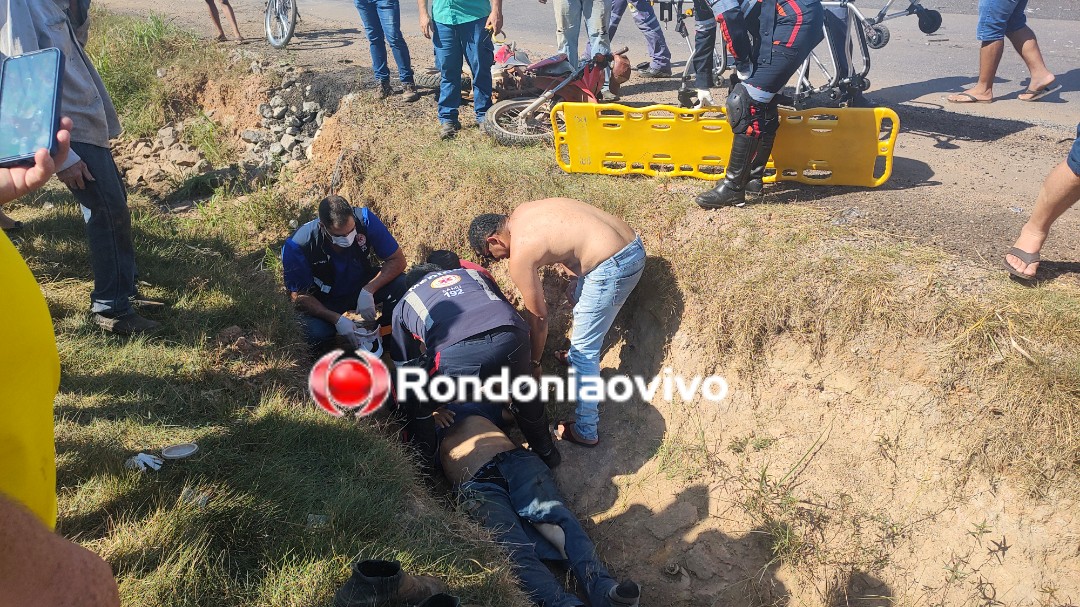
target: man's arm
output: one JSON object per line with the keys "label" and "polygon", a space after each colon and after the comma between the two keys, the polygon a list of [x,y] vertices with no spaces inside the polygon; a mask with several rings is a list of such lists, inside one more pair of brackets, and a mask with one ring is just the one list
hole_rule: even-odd
{"label": "man's arm", "polygon": [[428,5],[428,0],[418,0],[418,8],[421,33],[428,39],[432,39],[432,28]]}
{"label": "man's arm", "polygon": [[402,274],[405,270],[407,265],[407,261],[402,251],[399,247],[394,253],[384,260],[379,272],[371,279],[364,289],[373,294],[388,284]]}
{"label": "man's arm", "polygon": [[522,260],[516,261],[511,257],[509,270],[511,278],[521,294],[523,304],[528,312],[525,316],[530,328],[531,354],[531,361],[540,361],[546,344],[548,329],[548,311],[541,282],[538,273],[539,267],[530,260]]}
{"label": "man's arm", "polygon": [[0,494],[0,546],[4,547],[0,552],[0,605],[16,605],[28,607],[51,607],[59,605],[76,605],[80,607],[120,607],[117,585],[109,565],[96,554],[49,531],[34,515],[21,505]]}
{"label": "man's arm", "polygon": [[502,9],[502,0],[491,0],[491,4],[492,8],[486,23],[485,28],[491,31],[492,35],[502,33],[503,18]]}
{"label": "man's arm", "polygon": [[319,300],[312,296],[304,293],[290,292],[290,297],[299,311],[309,315],[323,320],[333,325],[336,324],[341,315],[325,307]]}

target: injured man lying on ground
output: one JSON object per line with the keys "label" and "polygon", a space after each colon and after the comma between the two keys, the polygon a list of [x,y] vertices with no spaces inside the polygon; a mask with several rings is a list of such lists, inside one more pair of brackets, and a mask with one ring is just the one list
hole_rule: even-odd
{"label": "injured man lying on ground", "polygon": [[[439,453],[443,473],[456,488],[464,510],[493,534],[497,543],[507,551],[520,584],[532,601],[543,607],[566,607],[590,605],[594,607],[625,607],[638,605],[640,592],[638,585],[632,581],[616,582],[596,556],[595,547],[559,492],[548,467],[535,453],[520,447],[501,430],[504,407],[497,404],[466,403],[450,405],[437,413],[441,437]],[[553,561],[569,567],[583,588],[587,601],[566,590],[543,561]]]}

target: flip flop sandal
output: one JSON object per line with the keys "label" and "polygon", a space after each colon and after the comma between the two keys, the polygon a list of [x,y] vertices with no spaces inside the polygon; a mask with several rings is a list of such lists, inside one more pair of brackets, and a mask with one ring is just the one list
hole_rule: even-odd
{"label": "flip flop sandal", "polygon": [[566,368],[572,365],[569,359],[569,350],[558,350],[553,353],[554,360]]}
{"label": "flip flop sandal", "polygon": [[595,448],[599,443],[599,439],[594,442],[588,442],[579,436],[574,429],[574,422],[569,420],[561,420],[555,423],[555,431],[552,433],[557,440],[564,441],[579,445],[588,448]]}
{"label": "flip flop sandal", "polygon": [[1026,89],[1021,95],[1027,94],[1032,96],[1025,98],[1018,97],[1021,101],[1028,102],[1032,102],[1037,101],[1061,89],[1062,85],[1057,84],[1056,81],[1036,90]]}
{"label": "flip flop sandal", "polygon": [[[1008,255],[1013,255],[1022,261],[1027,265],[1041,261],[1040,253],[1030,253],[1018,248],[1014,247],[1009,250]],[[1036,280],[1036,276],[1026,275],[1015,268],[1008,262],[1007,257],[1003,257],[1002,262],[1006,270],[1015,278],[1027,283],[1031,283]]]}
{"label": "flip flop sandal", "polygon": [[951,103],[961,104],[980,103],[991,103],[994,99],[985,100],[983,99],[979,99],[968,93],[957,93],[952,96],[957,97],[957,99],[947,98],[947,101]]}

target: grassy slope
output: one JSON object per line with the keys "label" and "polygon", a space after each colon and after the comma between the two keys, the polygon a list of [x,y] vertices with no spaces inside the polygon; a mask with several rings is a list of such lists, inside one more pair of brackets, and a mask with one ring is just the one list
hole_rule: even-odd
{"label": "grassy slope", "polygon": [[[400,559],[409,571],[444,576],[466,598],[489,604],[515,604],[520,600],[503,557],[464,519],[442,508],[421,489],[411,461],[384,429],[350,419],[336,420],[311,408],[304,390],[307,365],[289,306],[280,291],[276,258],[248,235],[274,225],[273,239],[279,239],[297,208],[269,189],[242,185],[218,192],[193,217],[166,216],[139,195],[132,196],[135,247],[146,294],[171,302],[168,312],[153,315],[166,326],[158,338],[125,340],[101,334],[84,315],[91,285],[81,217],[66,191],[54,188],[14,208],[13,213],[29,225],[17,244],[42,284],[56,323],[63,373],[56,405],[60,531],[101,553],[114,566],[125,605],[327,605],[353,557]],[[152,133],[166,120],[191,114],[189,85],[205,77],[208,66],[224,64],[222,53],[154,19],[141,22],[98,13],[90,50],[114,96],[130,134]],[[190,460],[167,464],[160,472],[139,474],[122,468],[127,456],[182,441],[198,442],[201,452]],[[239,325],[249,343],[236,347],[213,339],[222,329]],[[308,514],[329,516],[327,525],[308,525]],[[155,76],[158,66],[170,69],[168,81]]]}

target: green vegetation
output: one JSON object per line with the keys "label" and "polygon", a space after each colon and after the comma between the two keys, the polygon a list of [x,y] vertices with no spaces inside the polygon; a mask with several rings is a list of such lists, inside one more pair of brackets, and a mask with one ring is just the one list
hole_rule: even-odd
{"label": "green vegetation", "polygon": [[[187,195],[210,194],[190,215],[167,215],[138,193],[132,193],[133,230],[144,294],[170,302],[168,311],[148,314],[165,324],[161,335],[127,340],[104,334],[87,320],[86,307],[91,284],[82,218],[67,192],[55,186],[23,202],[12,211],[29,225],[16,243],[43,286],[56,326],[63,373],[56,403],[60,531],[107,558],[118,577],[125,606],[328,605],[354,557],[399,559],[409,572],[440,575],[465,599],[486,604],[523,605],[504,558],[475,526],[431,498],[386,421],[335,419],[312,408],[306,393],[307,359],[290,305],[281,291],[276,250],[301,206],[264,181],[220,184],[205,180],[177,185]],[[91,47],[132,136],[154,132],[166,120],[193,116],[190,98],[176,98],[173,79],[157,79],[155,69],[179,73],[183,64],[194,79],[201,61],[217,53],[155,18],[144,21],[96,13]],[[188,460],[167,463],[159,473],[125,470],[124,459],[140,451],[155,453],[168,444],[198,442],[200,453]],[[184,134],[208,156],[222,148],[214,163],[228,161],[213,123],[197,115]]]}

